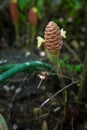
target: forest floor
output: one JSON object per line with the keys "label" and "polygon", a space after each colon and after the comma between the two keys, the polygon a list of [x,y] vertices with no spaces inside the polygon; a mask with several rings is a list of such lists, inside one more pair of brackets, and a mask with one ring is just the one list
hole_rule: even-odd
{"label": "forest floor", "polygon": [[[5,117],[9,130],[83,130],[81,129],[86,130],[87,128],[87,108],[86,103],[77,103],[75,100],[77,95],[79,84],[79,82],[76,83],[71,86],[67,89],[66,90],[67,96],[66,102],[63,93],[61,93],[57,95],[48,102],[42,107],[41,106],[42,103],[46,100],[52,96],[58,91],[61,89],[58,77],[55,71],[55,75],[56,76],[52,77],[49,75],[43,79],[41,79],[41,73],[37,75],[34,71],[31,73],[20,73],[0,84],[0,113]],[[38,53],[30,55],[28,51],[16,49],[8,48],[9,49],[4,49],[0,50],[0,65],[2,65],[12,63],[22,63],[28,61],[34,61],[38,60],[41,61],[45,61],[45,57],[40,57],[40,55],[38,55]],[[68,76],[66,74],[64,78],[65,82],[65,85],[67,85],[74,82],[75,80],[80,82],[80,74],[78,73],[74,73],[74,71],[72,71],[72,73],[67,72]],[[76,108],[78,104],[80,105],[80,114],[78,109],[76,109]]]}

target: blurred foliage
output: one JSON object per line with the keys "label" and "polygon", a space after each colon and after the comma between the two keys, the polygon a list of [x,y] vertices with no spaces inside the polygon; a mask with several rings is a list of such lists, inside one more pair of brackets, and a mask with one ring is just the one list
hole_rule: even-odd
{"label": "blurred foliage", "polygon": [[18,3],[20,9],[23,10],[29,1],[30,0],[19,0]]}
{"label": "blurred foliage", "polygon": [[77,0],[39,0],[41,1],[37,0],[38,1],[34,0],[31,1],[29,0],[22,1],[24,0],[19,0],[19,8],[23,11],[21,12],[25,12],[25,9],[27,12],[30,8],[35,7],[36,7],[38,11],[37,14],[39,18],[39,21],[37,27],[38,25],[40,26],[39,22],[44,24],[43,27],[45,27],[45,25],[46,25],[48,21],[53,20],[58,24],[59,24],[59,26],[66,28],[68,23],[69,25],[70,23],[70,27],[73,23],[74,25],[77,24],[75,25],[81,24],[81,26],[84,21],[81,16],[84,15],[84,8],[85,4],[84,0],[83,1]]}
{"label": "blurred foliage", "polygon": [[[85,17],[84,19],[85,13],[85,9],[86,5],[85,4],[85,0],[81,1],[82,0],[31,0],[18,0],[18,4],[19,18],[19,25],[18,29],[19,33],[19,44],[24,47],[25,45],[29,45],[29,43],[34,42],[31,44],[34,44],[35,42],[35,46],[36,48],[36,36],[38,35],[42,35],[43,37],[43,32],[45,27],[48,22],[48,21],[52,20],[56,22],[60,27],[60,28],[64,28],[67,32],[67,37],[66,41],[70,43],[74,40],[76,40],[78,45],[79,45],[83,48],[85,45],[84,38],[85,40],[85,29],[86,31],[85,25],[85,21],[84,23]],[[16,41],[16,34],[15,29],[12,18],[10,17],[11,15],[9,7],[9,0],[2,0],[0,6],[0,29],[1,27],[0,34],[0,42],[1,40],[0,46],[4,46],[3,41],[5,44],[12,45],[16,45],[14,44]],[[35,7],[37,10],[36,14],[37,16],[38,21],[36,26],[34,28],[32,27],[31,26],[28,20],[28,14],[31,9],[31,8]]]}
{"label": "blurred foliage", "polygon": [[[32,51],[36,48],[36,36],[40,35],[41,36],[43,37],[44,33],[44,29],[47,23],[51,20],[55,21],[60,27],[60,28],[64,28],[67,32],[67,37],[66,42],[70,43],[68,45],[69,47],[70,45],[72,49],[76,51],[77,55],[80,53],[82,48],[85,48],[86,44],[85,43],[85,31],[86,29],[84,19],[85,21],[84,15],[85,17],[85,1],[75,0],[31,0],[18,0],[19,19],[19,25],[18,29],[19,33],[18,32],[19,38],[18,43],[19,41],[20,46],[24,47],[26,46],[30,47]],[[12,20],[10,16],[11,16],[9,8],[9,1],[3,0],[0,5],[0,14],[1,12],[0,19],[0,29],[1,27],[0,34],[0,46],[8,46],[7,44],[14,46],[17,41],[16,34],[17,36],[17,32],[15,32],[15,28]],[[74,65],[69,56],[69,54],[65,54],[67,55],[63,55],[62,59],[60,60],[60,64],[65,72],[74,73],[76,74],[81,73],[83,64],[81,63],[76,62]],[[29,11],[33,8],[34,6],[37,10],[36,14],[37,16],[37,25],[34,27],[31,26],[28,20]],[[76,50],[76,43],[78,47]],[[75,41],[77,42],[72,42]]]}
{"label": "blurred foliage", "polygon": [[61,60],[60,59],[60,64],[63,69],[66,69],[66,71],[75,72],[80,73],[82,70],[82,66],[84,66],[80,63],[75,63],[77,64],[70,63],[70,56],[68,54],[64,54]]}

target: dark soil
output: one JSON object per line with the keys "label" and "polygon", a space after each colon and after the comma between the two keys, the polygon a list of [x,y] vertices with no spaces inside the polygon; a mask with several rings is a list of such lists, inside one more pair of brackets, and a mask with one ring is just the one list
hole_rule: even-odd
{"label": "dark soil", "polygon": [[[32,73],[26,73],[28,74],[22,73],[18,74],[0,85],[0,113],[5,117],[9,130],[79,130],[86,130],[87,116],[87,110],[85,106],[87,105],[83,104],[80,104],[80,111],[77,107],[77,103],[75,101],[76,96],[77,92],[78,89],[77,84],[72,85],[67,91],[68,98],[66,103],[65,106],[65,110],[66,114],[64,114],[64,100],[63,93],[62,93],[58,95],[49,102],[46,104],[41,108],[40,107],[43,102],[48,98],[50,97],[56,92],[61,89],[59,83],[57,75],[53,77],[49,76],[45,78],[45,79],[41,81],[40,76],[33,71]],[[25,55],[26,51],[22,50],[20,51],[16,49],[3,49],[5,50],[0,50],[0,65],[11,63],[21,63],[27,61],[31,61],[39,60],[41,61],[45,59],[38,56],[40,55],[38,55],[34,54],[26,57]],[[66,85],[70,83],[71,81],[67,79],[65,79]],[[38,87],[39,83],[40,85],[39,89]]]}

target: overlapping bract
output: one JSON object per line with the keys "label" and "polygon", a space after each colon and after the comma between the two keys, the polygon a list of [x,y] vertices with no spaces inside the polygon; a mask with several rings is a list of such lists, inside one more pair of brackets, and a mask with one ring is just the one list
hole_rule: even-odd
{"label": "overlapping bract", "polygon": [[44,39],[45,37],[45,46],[48,50],[52,52],[56,52],[60,51],[60,50],[62,47],[63,43],[61,34],[60,29],[55,22],[51,21],[50,21],[46,27],[45,30]]}

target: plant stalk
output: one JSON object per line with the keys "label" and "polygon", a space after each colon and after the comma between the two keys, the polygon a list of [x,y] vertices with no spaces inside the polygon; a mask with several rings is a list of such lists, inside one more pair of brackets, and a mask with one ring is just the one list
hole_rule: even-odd
{"label": "plant stalk", "polygon": [[81,77],[81,81],[80,86],[77,97],[77,101],[80,102],[81,102],[84,95],[85,90],[87,83],[87,48],[86,51],[86,55],[85,56],[83,68]]}
{"label": "plant stalk", "polygon": [[19,23],[18,22],[14,22],[15,31],[16,35],[16,45],[18,46],[22,46],[20,45],[20,41],[19,30]]}
{"label": "plant stalk", "polygon": [[[86,87],[87,83],[87,49],[86,47],[85,57],[83,67],[81,78],[80,86],[77,97],[77,101],[80,102],[82,101]],[[87,2],[86,0],[85,9],[84,7],[85,11],[84,9],[85,16],[84,20],[85,22],[85,26],[86,30],[85,35],[85,43],[87,43]]]}
{"label": "plant stalk", "polygon": [[62,72],[61,68],[58,57],[59,57],[59,55],[60,51],[57,56],[57,54],[52,54],[52,59],[55,64],[57,73],[61,76],[58,76],[60,82],[60,86],[62,89],[65,85],[65,84],[64,80],[62,76]]}

